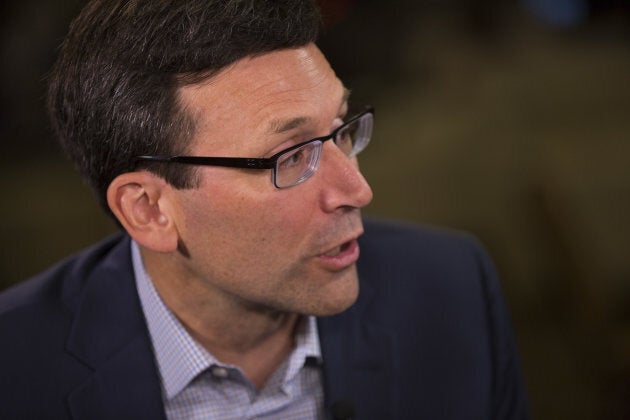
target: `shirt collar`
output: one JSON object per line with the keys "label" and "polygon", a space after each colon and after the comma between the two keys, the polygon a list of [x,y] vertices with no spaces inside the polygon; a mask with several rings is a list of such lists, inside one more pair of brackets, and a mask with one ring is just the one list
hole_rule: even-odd
{"label": "shirt collar", "polygon": [[[141,304],[146,320],[166,398],[170,400],[178,394],[199,374],[213,365],[221,364],[210,353],[192,338],[171,311],[167,308],[154,286],[144,266],[137,242],[132,241],[131,247],[132,261],[136,282]],[[294,377],[304,365],[307,359],[315,360],[320,363],[322,358],[317,326],[316,318],[312,316],[307,316],[296,330],[296,346],[289,357],[287,370],[284,381],[286,383]]]}
{"label": "shirt collar", "polygon": [[176,395],[193,379],[200,373],[217,362],[212,356],[190,336],[173,314],[166,306],[155,288],[144,266],[137,242],[132,241],[132,259],[138,292],[147,324],[166,397],[170,399]]}

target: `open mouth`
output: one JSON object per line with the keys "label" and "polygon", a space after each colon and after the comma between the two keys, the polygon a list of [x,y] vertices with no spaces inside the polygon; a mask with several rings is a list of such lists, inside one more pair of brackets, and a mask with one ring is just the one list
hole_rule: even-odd
{"label": "open mouth", "polygon": [[335,248],[324,254],[324,256],[329,257],[333,257],[337,256],[350,248],[352,242],[350,241],[349,241]]}
{"label": "open mouth", "polygon": [[335,272],[345,270],[353,265],[358,261],[360,253],[360,247],[358,242],[358,238],[363,232],[359,232],[355,235],[351,236],[349,235],[345,237],[346,241],[338,245],[328,249],[318,255],[318,262],[328,270]]}

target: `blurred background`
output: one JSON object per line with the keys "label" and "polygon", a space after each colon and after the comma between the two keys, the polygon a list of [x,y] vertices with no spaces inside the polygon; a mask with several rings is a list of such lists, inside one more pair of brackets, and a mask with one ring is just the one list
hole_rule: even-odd
{"label": "blurred background", "polygon": [[[512,314],[534,419],[630,419],[630,5],[628,0],[321,0],[327,26],[319,44],[357,101],[373,104],[377,109],[374,141],[361,157],[361,164],[376,197],[365,213],[470,231],[482,240],[494,258]],[[45,76],[69,22],[80,7],[81,1],[25,0],[0,3],[0,137],[3,146],[0,155],[0,239],[0,290],[16,283],[115,230],[51,138],[44,110]]]}

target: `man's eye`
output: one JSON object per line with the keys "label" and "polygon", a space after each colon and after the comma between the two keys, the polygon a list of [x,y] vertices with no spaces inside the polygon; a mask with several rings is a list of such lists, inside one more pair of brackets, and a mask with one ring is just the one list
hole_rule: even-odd
{"label": "man's eye", "polygon": [[353,147],[354,127],[346,127],[339,131],[336,136],[334,140],[335,144],[347,154],[351,152]]}
{"label": "man's eye", "polygon": [[288,168],[302,165],[306,158],[304,149],[298,149],[289,155],[285,157],[281,160],[280,165],[283,168]]}

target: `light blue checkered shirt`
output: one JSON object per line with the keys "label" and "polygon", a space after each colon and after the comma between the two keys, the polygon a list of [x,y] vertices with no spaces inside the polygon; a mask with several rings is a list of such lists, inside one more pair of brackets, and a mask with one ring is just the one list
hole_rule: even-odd
{"label": "light blue checkered shirt", "polygon": [[[270,378],[264,388],[257,390],[238,367],[222,364],[192,338],[164,303],[157,292],[144,267],[137,243],[132,242],[132,258],[137,287],[143,311],[146,318],[161,381],[166,414],[169,419],[323,419],[323,394],[321,364],[321,353],[315,317],[305,317],[295,337],[296,346],[290,355]],[[305,365],[306,359],[318,362]]]}

